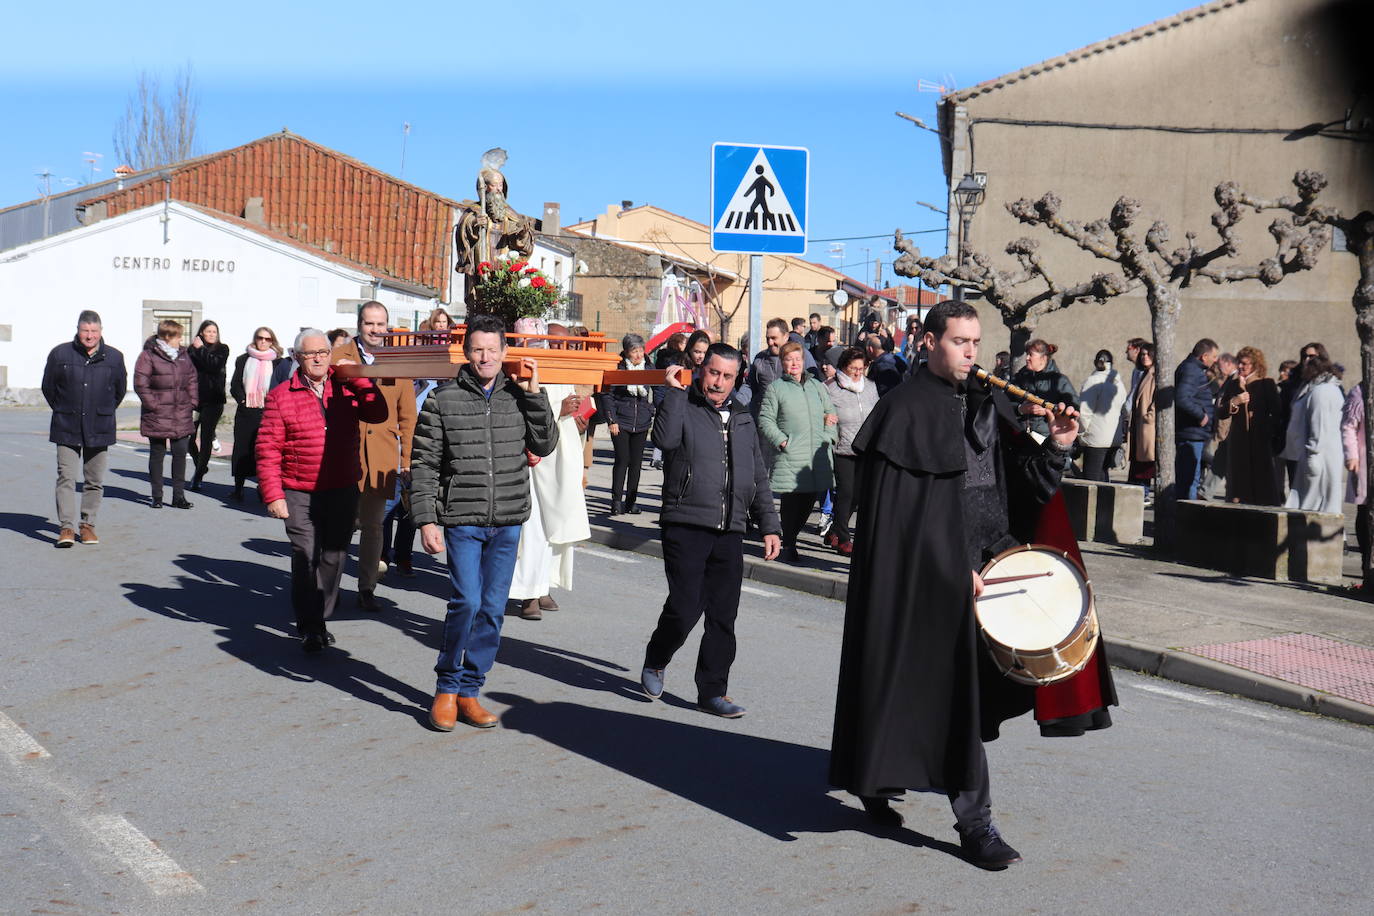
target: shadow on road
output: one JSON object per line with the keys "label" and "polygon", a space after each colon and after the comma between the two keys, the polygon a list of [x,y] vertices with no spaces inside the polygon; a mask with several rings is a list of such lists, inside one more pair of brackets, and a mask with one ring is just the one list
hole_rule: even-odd
{"label": "shadow on road", "polygon": [[0,530],[10,530],[46,544],[51,544],[55,542],[58,531],[57,525],[46,518],[32,514],[20,513],[0,512]]}
{"label": "shadow on road", "polygon": [[513,694],[492,693],[489,699],[511,706],[502,716],[502,727],[534,736],[655,786],[784,842],[796,839],[798,834],[858,830],[961,857],[959,846],[904,828],[888,830],[875,829],[865,814],[826,793],[827,752],[822,749],[647,716],[562,702],[538,703]]}
{"label": "shadow on road", "polygon": [[381,708],[421,720],[426,715],[432,696],[335,647],[315,655],[304,655],[290,631],[289,573],[250,562],[183,554],[173,562],[186,574],[177,576],[175,587],[161,587],[135,582],[122,583],[127,598],[136,606],[175,620],[214,626],[214,634],[223,639],[218,648],[266,673],[298,682],[317,681]]}

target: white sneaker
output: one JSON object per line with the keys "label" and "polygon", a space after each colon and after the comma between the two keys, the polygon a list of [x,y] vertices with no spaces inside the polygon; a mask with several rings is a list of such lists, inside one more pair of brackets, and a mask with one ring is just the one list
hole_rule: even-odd
{"label": "white sneaker", "polygon": [[819,537],[823,538],[828,535],[833,524],[833,518],[831,514],[825,513],[820,516],[818,528]]}
{"label": "white sneaker", "polygon": [[385,576],[389,569],[389,565],[383,560],[378,560],[378,578]]}
{"label": "white sneaker", "polygon": [[222,454],[222,449],[220,441],[216,437],[212,442],[212,450],[213,454],[218,455]]}

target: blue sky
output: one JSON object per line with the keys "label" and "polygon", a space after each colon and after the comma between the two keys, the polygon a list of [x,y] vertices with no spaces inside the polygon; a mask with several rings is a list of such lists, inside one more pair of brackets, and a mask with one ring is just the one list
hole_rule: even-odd
{"label": "blue sky", "polygon": [[[711,142],[725,140],[808,147],[811,151],[810,238],[866,237],[847,240],[843,262],[830,256],[831,242],[813,241],[806,256],[871,281],[871,258],[891,259],[891,230],[941,229],[945,218],[914,203],[945,200],[937,138],[894,116],[898,109],[933,122],[937,94],[917,92],[918,80],[967,86],[1186,9],[1188,0],[966,0],[962,3],[695,2],[676,6],[590,2],[511,5],[334,3],[305,6],[249,0],[230,5],[100,4],[80,0],[49,9],[32,3],[6,13],[10,41],[0,62],[0,108],[8,137],[0,148],[0,207],[37,197],[37,173],[49,168],[56,183],[90,178],[85,152],[102,153],[95,179],[108,177],[115,164],[111,135],[140,69],[169,76],[190,61],[200,93],[200,148],[205,152],[234,146],[285,128],[395,174],[401,173],[402,123],[409,122],[404,178],[453,198],[471,197],[479,155],[493,145],[508,149],[512,204],[537,216],[545,200],[561,202],[565,222],[594,215],[623,200],[654,204],[707,222]],[[923,246],[938,251],[943,235],[922,235]]]}

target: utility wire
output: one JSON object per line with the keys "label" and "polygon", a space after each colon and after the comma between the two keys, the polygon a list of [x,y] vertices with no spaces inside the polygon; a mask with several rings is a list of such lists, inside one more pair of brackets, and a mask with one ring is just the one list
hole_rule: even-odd
{"label": "utility wire", "polygon": [[[808,242],[826,242],[888,238],[892,237],[894,233],[888,232],[875,235],[871,235],[848,237],[813,239],[809,239]],[[910,231],[903,231],[903,235],[933,234],[936,233],[946,233],[947,229],[934,229]]]}

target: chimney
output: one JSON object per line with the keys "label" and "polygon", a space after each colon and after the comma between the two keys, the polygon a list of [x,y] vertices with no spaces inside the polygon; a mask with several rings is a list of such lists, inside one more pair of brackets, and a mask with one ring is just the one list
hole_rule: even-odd
{"label": "chimney", "polygon": [[633,201],[629,200],[621,200],[621,208],[622,212],[632,208],[634,206]]}
{"label": "chimney", "polygon": [[543,232],[548,235],[561,235],[561,210],[559,202],[545,202],[543,212]]}
{"label": "chimney", "polygon": [[244,210],[243,217],[246,221],[259,225],[265,225],[263,197],[251,197],[247,199]]}

